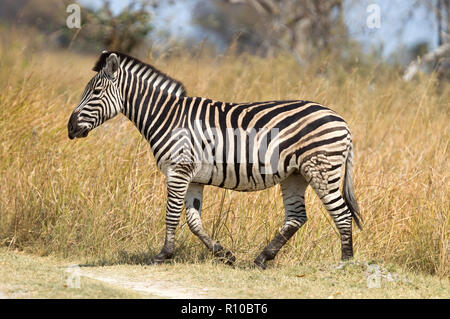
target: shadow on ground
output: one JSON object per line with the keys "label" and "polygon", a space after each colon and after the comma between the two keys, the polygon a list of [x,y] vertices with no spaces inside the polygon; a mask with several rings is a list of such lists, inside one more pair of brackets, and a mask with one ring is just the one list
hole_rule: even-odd
{"label": "shadow on ground", "polygon": [[[106,257],[90,260],[88,262],[79,264],[80,267],[96,267],[103,266],[126,265],[155,265],[151,262],[152,258],[160,251],[150,249],[146,251],[119,251],[116,256]],[[165,260],[163,264],[173,264],[178,263],[187,264],[210,263],[225,264],[225,260],[214,256],[207,250],[200,252],[198,250],[188,249],[179,246],[175,251],[173,259]],[[253,262],[237,260],[233,265],[229,265],[230,268],[243,269],[259,269]],[[273,265],[267,265],[270,267]]]}
{"label": "shadow on ground", "polygon": [[[105,257],[79,264],[80,267],[95,267],[102,266],[125,265],[152,265],[151,259],[160,251],[149,249],[150,250],[137,252],[123,251],[119,251],[116,256],[110,257]],[[208,251],[192,253],[192,250],[180,247],[175,250],[173,258],[165,261],[164,264],[182,263],[187,264],[201,263],[209,261],[216,263],[224,263],[221,259],[215,257],[210,253]],[[249,268],[249,265],[245,266],[238,263],[230,267],[245,268]]]}

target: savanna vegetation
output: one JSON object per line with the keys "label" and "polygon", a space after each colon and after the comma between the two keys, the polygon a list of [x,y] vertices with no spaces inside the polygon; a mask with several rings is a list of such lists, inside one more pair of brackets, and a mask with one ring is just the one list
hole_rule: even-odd
{"label": "savanna vegetation", "polygon": [[[2,27],[0,43],[0,245],[43,256],[50,255],[62,258],[75,258],[98,264],[131,263],[145,262],[162,247],[164,235],[165,186],[163,176],[157,171],[147,143],[125,117],[119,116],[96,129],[86,139],[68,140],[67,121],[93,71],[97,56],[74,53],[70,50],[44,50],[46,40],[31,30]],[[420,74],[410,82],[404,82],[396,66],[371,61],[370,55],[363,60],[351,56],[338,64],[333,54],[319,54],[306,65],[300,66],[292,55],[279,53],[265,58],[244,53],[236,54],[232,49],[224,55],[214,55],[200,48],[194,54],[176,50],[169,56],[153,56],[151,50],[144,59],[185,84],[189,94],[227,101],[244,101],[286,99],[302,99],[316,101],[331,107],[346,119],[351,129],[355,147],[355,188],[364,221],[362,231],[354,230],[356,259],[388,263],[406,271],[447,278],[449,274],[449,258],[450,164],[449,159],[450,87],[447,82],[438,82],[434,74]],[[279,186],[261,192],[241,193],[208,187],[204,195],[203,222],[208,232],[236,255],[239,265],[248,265],[280,227],[284,216]],[[312,190],[308,189],[306,199],[308,222],[279,253],[271,267],[292,267],[307,263],[336,263],[340,257],[339,237],[331,219]],[[177,232],[175,261],[189,263],[213,259],[202,244],[189,230],[183,219]]]}

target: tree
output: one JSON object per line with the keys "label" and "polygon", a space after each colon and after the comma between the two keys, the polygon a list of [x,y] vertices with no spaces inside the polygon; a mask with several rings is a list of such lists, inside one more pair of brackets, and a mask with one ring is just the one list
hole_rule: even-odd
{"label": "tree", "polygon": [[112,12],[109,1],[105,0],[99,10],[87,10],[86,23],[82,26],[88,30],[83,35],[87,37],[91,40],[100,39],[104,47],[109,50],[117,50],[125,53],[129,53],[134,49],[138,47],[144,43],[149,33],[152,29],[150,22],[151,16],[148,9],[149,3],[144,1],[131,1],[128,6],[123,9],[120,13],[116,15]]}
{"label": "tree", "polygon": [[433,69],[437,72],[439,80],[450,79],[450,0],[446,0],[424,1],[418,0],[415,5],[423,4],[432,12],[435,17],[438,35],[438,45],[434,50],[415,56],[413,61],[407,67],[403,75],[403,80],[410,81],[419,70],[422,65],[433,64]]}
{"label": "tree", "polygon": [[[229,41],[231,31],[237,31],[245,42],[266,54],[275,49],[287,50],[297,55],[299,51],[310,52],[315,49],[328,50],[332,48],[335,35],[339,35],[340,39],[347,34],[342,12],[343,0],[245,0],[214,0],[215,20],[211,18],[212,10],[199,10],[196,20],[199,25],[206,29],[214,32],[223,38]],[[199,3],[199,9],[206,6],[206,1]]]}
{"label": "tree", "polygon": [[71,29],[66,26],[67,13],[65,8],[74,1],[66,0],[0,0],[0,19],[16,25],[32,26],[47,36],[50,44],[63,47],[72,47],[79,50],[96,51],[105,49],[122,51],[128,53],[142,45],[147,40],[147,36],[152,30],[149,6],[154,4],[154,1],[146,0],[134,0],[118,14],[113,14],[109,0],[103,0],[102,5],[97,9],[82,6],[81,13],[81,29]]}

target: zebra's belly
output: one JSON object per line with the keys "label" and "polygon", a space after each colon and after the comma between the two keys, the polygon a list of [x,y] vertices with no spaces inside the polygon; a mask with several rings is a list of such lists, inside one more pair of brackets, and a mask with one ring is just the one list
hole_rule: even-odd
{"label": "zebra's belly", "polygon": [[192,181],[192,182],[200,184],[217,186],[217,187],[247,192],[261,190],[269,188],[279,183],[288,177],[293,171],[289,172],[271,171],[267,169],[263,170],[240,164],[202,164],[198,169]]}

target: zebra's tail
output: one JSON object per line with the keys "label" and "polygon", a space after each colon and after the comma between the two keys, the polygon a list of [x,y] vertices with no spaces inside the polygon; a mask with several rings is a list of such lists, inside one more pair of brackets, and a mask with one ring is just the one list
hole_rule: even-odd
{"label": "zebra's tail", "polygon": [[343,188],[343,193],[344,199],[346,203],[349,208],[353,218],[356,224],[361,231],[362,229],[361,223],[362,219],[360,214],[359,207],[354,193],[353,180],[353,148],[351,144],[349,150],[347,157],[345,168],[345,172]]}

